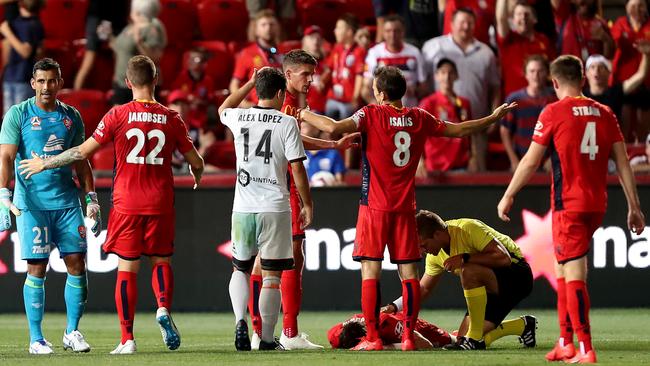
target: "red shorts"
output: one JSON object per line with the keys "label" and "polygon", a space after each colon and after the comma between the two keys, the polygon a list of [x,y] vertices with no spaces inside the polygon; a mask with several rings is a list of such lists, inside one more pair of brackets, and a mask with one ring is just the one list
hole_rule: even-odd
{"label": "red shorts", "polygon": [[305,231],[301,227],[303,222],[300,216],[302,205],[301,199],[294,182],[292,177],[291,179],[290,188],[290,202],[292,221],[292,232],[293,240],[301,240],[305,238]]}
{"label": "red shorts", "polygon": [[359,209],[353,255],[354,261],[368,260],[383,261],[385,248],[388,247],[391,263],[408,263],[420,261],[421,257],[418,240],[415,216],[415,212],[391,212],[372,209],[365,205],[360,205]]}
{"label": "red shorts", "polygon": [[554,211],[552,218],[552,223],[553,239],[556,259],[558,263],[563,264],[569,261],[580,258],[588,254],[593,233],[598,229],[602,222],[604,214],[603,212],[578,212]]}
{"label": "red shorts", "polygon": [[109,216],[106,240],[102,247],[105,253],[113,253],[124,259],[138,259],[141,255],[166,257],[172,255],[174,251],[173,247],[175,231],[175,212],[159,215],[132,215],[122,214],[113,209],[110,212]]}

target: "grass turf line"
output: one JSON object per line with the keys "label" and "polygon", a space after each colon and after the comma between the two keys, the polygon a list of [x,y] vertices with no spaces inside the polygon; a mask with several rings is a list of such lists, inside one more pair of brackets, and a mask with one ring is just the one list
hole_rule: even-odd
{"label": "grass turf line", "polygon": [[[512,315],[528,313],[535,315],[539,319],[538,347],[534,349],[523,349],[516,337],[507,337],[497,341],[489,350],[481,352],[454,352],[438,350],[426,352],[410,352],[390,351],[363,353],[330,349],[325,335],[330,326],[347,318],[352,313],[334,312],[306,312],[300,315],[300,330],[309,334],[312,341],[326,346],[325,351],[254,352],[239,353],[234,350],[234,321],[231,314],[217,313],[175,313],[174,319],[182,335],[182,345],[178,351],[168,351],[163,344],[155,318],[155,311],[136,313],[135,330],[138,353],[134,355],[114,356],[108,354],[120,340],[116,314],[86,314],[81,321],[81,329],[93,350],[86,354],[65,353],[60,345],[65,322],[65,314],[45,313],[43,334],[54,344],[55,355],[49,356],[33,356],[28,354],[28,334],[24,314],[0,314],[0,365],[46,365],[50,366],[99,365],[224,365],[379,365],[471,365],[475,366],[498,365],[548,364],[543,357],[552,346],[558,333],[555,311],[545,310],[514,311]],[[650,309],[596,309],[591,312],[594,343],[600,363],[607,364],[634,365],[650,365]],[[425,311],[420,316],[448,330],[456,329],[462,315],[462,310]],[[281,331],[278,324],[276,335]]]}

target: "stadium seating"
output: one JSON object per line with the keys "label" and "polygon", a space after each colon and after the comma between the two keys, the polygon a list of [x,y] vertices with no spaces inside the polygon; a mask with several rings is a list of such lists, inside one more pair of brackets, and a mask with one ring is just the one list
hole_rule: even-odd
{"label": "stadium seating", "polygon": [[236,165],[235,146],[231,141],[217,141],[210,147],[204,158],[207,165],[208,164],[213,165],[221,169],[235,169]]}
{"label": "stadium seating", "polygon": [[167,47],[164,52],[159,64],[160,72],[162,79],[162,89],[169,89],[173,83],[176,77],[182,68],[182,56],[185,49],[178,49]]}
{"label": "stadium seating", "polygon": [[323,35],[325,39],[331,42],[335,41],[333,32],[337,19],[343,14],[351,10],[347,2],[343,0],[299,0],[297,3],[297,10],[299,15],[300,23],[303,29],[312,25],[319,25],[324,31]]}
{"label": "stadium seating", "polygon": [[64,89],[58,94],[58,98],[63,102],[72,106],[78,109],[82,117],[85,127],[85,133],[86,137],[90,137],[104,115],[110,108],[104,92],[99,90],[90,90],[86,89],[82,90],[76,90]]}
{"label": "stadium seating", "polygon": [[68,40],[68,41],[85,38],[85,22],[88,5],[88,0],[48,0],[41,13],[40,18],[44,27],[46,39]]}
{"label": "stadium seating", "polygon": [[194,36],[196,27],[196,7],[192,0],[161,0],[161,10],[159,18],[165,26],[168,42],[168,46],[177,48],[184,47],[191,42]]}
{"label": "stadium seating", "polygon": [[248,17],[248,13],[245,2],[241,0],[204,0],[198,3],[197,8],[198,21],[203,40],[237,41],[242,42],[247,39]]}
{"label": "stadium seating", "polygon": [[112,143],[102,147],[92,156],[91,164],[94,170],[110,171],[114,169],[115,155],[115,151]]}
{"label": "stadium seating", "polygon": [[361,25],[370,26],[376,26],[376,20],[374,8],[372,0],[350,0],[348,3],[349,11],[357,16]]}
{"label": "stadium seating", "polygon": [[[113,51],[104,43],[100,49],[96,52],[93,66],[90,72],[84,83],[84,88],[91,89],[108,90],[112,88],[112,83],[114,72],[115,63]],[[75,49],[76,55],[76,59],[80,63],[83,58],[85,50],[85,39],[84,42],[80,45],[82,46]],[[68,75],[64,79],[71,81]]]}
{"label": "stadium seating", "polygon": [[[194,47],[201,47],[207,50],[208,55],[208,59],[206,67],[206,73],[211,76],[215,84],[215,89],[228,89],[229,84],[234,67],[234,53],[230,52],[227,44],[220,41],[198,41],[193,43]],[[182,59],[186,61],[187,53],[186,53]]]}
{"label": "stadium seating", "polygon": [[57,61],[60,65],[63,78],[71,85],[78,69],[81,59],[75,56],[79,48],[83,48],[82,44],[77,42],[81,40],[72,41],[61,39],[50,39],[46,38],[43,43],[42,48],[44,57],[50,57]]}

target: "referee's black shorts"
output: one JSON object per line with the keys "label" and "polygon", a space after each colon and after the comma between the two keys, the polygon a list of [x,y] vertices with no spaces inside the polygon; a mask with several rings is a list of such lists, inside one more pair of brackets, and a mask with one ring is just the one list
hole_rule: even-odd
{"label": "referee's black shorts", "polygon": [[498,325],[504,320],[509,313],[517,304],[531,293],[533,284],[533,276],[529,264],[523,259],[513,263],[508,267],[493,269],[498,283],[499,294],[487,294],[487,303],[485,316],[485,320]]}

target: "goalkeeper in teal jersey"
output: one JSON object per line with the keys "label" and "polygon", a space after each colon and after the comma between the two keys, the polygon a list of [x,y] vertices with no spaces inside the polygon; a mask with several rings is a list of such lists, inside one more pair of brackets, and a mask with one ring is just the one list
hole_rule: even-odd
{"label": "goalkeeper in teal jersey", "polygon": [[[79,191],[73,180],[71,167],[63,167],[45,172],[28,180],[16,173],[14,199],[9,189],[14,167],[23,159],[32,158],[33,154],[46,158],[60,153],[84,142],[84,126],[79,113],[76,109],[58,101],[56,97],[63,84],[59,65],[56,61],[47,58],[39,61],[34,65],[31,84],[36,96],[12,107],[4,117],[0,133],[0,230],[8,230],[11,225],[9,211],[14,212],[20,243],[22,260],[27,260],[28,272],[23,289],[24,302],[30,333],[30,354],[52,354],[52,346],[43,336],[41,329],[45,296],[44,282],[50,251],[57,247],[68,271],[64,294],[67,312],[67,326],[63,336],[63,347],[78,352],[87,352],[91,348],[77,328],[87,299],[87,284],[85,259],[87,243],[85,225],[79,197]],[[96,222],[92,230],[98,235],[101,229],[99,208],[91,167],[86,159],[74,165],[80,185],[86,196],[86,214]]]}

